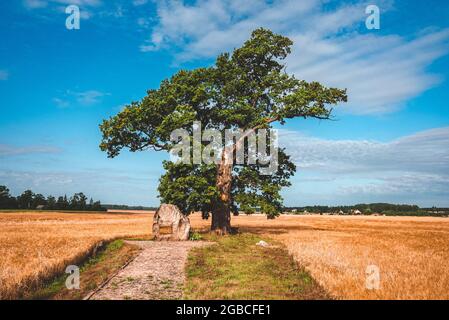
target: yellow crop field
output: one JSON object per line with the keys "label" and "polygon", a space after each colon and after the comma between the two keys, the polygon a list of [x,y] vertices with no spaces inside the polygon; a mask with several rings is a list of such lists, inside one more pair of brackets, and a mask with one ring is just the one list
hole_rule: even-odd
{"label": "yellow crop field", "polygon": [[0,299],[13,298],[38,285],[44,280],[64,271],[67,265],[76,263],[86,257],[100,241],[124,237],[140,237],[150,235],[152,214],[108,214],[86,213],[63,213],[47,212],[37,213],[21,212],[19,213],[0,213]]}
{"label": "yellow crop field", "polygon": [[[268,220],[263,216],[239,217],[233,221],[245,230],[265,234],[283,242],[294,257],[309,270],[313,277],[336,298],[345,299],[449,299],[449,219],[428,217],[320,216],[284,216],[275,220]],[[372,270],[370,266],[378,267],[379,283],[378,289],[367,289],[367,280],[371,285]]]}
{"label": "yellow crop field", "polygon": [[[254,232],[285,244],[289,251],[334,298],[341,299],[449,299],[449,219],[445,218],[337,216],[282,216],[274,220],[268,220],[262,215],[242,216],[232,217],[232,224],[242,231]],[[19,212],[15,213],[0,213],[0,299],[14,298],[59,273],[63,272],[68,264],[76,263],[88,255],[100,241],[118,238],[151,236],[152,213],[88,213]],[[367,289],[367,268],[374,265],[378,267],[380,279],[378,289]],[[205,221],[195,214],[190,217],[193,228],[206,228],[211,221]]]}

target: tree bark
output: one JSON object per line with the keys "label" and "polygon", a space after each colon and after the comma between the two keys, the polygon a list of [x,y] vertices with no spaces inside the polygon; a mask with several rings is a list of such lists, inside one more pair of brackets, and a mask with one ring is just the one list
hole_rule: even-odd
{"label": "tree bark", "polygon": [[234,151],[240,148],[244,147],[244,139],[250,134],[256,130],[265,126],[275,121],[279,120],[279,116],[266,119],[264,123],[255,127],[248,131],[233,145],[224,147],[223,149],[221,161],[217,168],[216,186],[219,191],[219,198],[212,212],[212,220],[211,231],[214,231],[218,234],[222,235],[231,233],[231,198],[232,178],[232,174],[234,155]]}
{"label": "tree bark", "polygon": [[219,197],[212,213],[212,221],[211,230],[221,235],[229,234],[231,231],[231,197],[232,175],[232,150],[225,148],[223,151],[221,162],[217,168],[217,174],[216,185],[219,192]]}

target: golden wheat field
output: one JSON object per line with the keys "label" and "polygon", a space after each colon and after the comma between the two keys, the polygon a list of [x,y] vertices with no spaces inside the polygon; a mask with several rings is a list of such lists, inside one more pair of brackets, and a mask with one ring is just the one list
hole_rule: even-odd
{"label": "golden wheat field", "polygon": [[87,256],[100,241],[123,237],[138,237],[150,235],[152,214],[113,214],[81,213],[58,213],[52,212],[33,213],[21,212],[19,213],[0,213],[0,299],[15,298],[24,292],[38,286],[44,280],[57,274],[62,273],[68,264],[76,264]]}
{"label": "golden wheat field", "polygon": [[[261,216],[234,219],[234,224],[240,225],[243,229],[268,235],[284,243],[296,260],[306,267],[315,279],[336,298],[343,299],[449,299],[449,219],[428,217],[320,216],[284,216],[273,221]],[[371,290],[366,289],[367,267],[372,265],[378,266],[380,276],[379,289]],[[372,275],[370,269],[368,274]]]}
{"label": "golden wheat field", "polygon": [[[383,217],[303,216],[283,216],[274,220],[269,220],[260,215],[233,217],[232,223],[243,231],[255,232],[284,243],[295,258],[310,271],[314,278],[337,299],[449,299],[449,218]],[[152,213],[61,213],[49,212],[29,213],[0,213],[0,299],[14,298],[40,284],[44,280],[64,271],[66,266],[84,259],[100,241],[126,237],[147,237],[151,235]],[[378,290],[366,290],[366,268],[370,265],[378,266],[380,273],[380,286]],[[199,215],[192,215],[190,219],[194,228],[206,228],[210,222],[202,220]]]}

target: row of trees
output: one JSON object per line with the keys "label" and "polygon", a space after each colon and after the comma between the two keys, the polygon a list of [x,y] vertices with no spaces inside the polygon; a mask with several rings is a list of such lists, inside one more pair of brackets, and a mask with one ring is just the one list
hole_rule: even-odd
{"label": "row of trees", "polygon": [[24,191],[21,195],[15,197],[10,194],[10,190],[5,186],[0,186],[0,209],[24,209],[28,210],[33,209],[58,210],[69,210],[92,211],[105,211],[106,209],[102,207],[100,201],[94,201],[91,197],[90,199],[81,192],[75,194],[69,198],[65,195],[57,198],[52,196],[45,197],[41,194],[36,194],[29,190]]}
{"label": "row of trees", "polygon": [[158,207],[137,206],[122,205],[112,204],[111,204],[105,204],[101,205],[106,209],[119,210],[141,210],[154,211],[158,209]]}
{"label": "row of trees", "polygon": [[415,205],[400,204],[378,203],[373,203],[369,204],[359,204],[351,206],[316,206],[296,207],[286,208],[288,212],[294,209],[300,212],[306,211],[312,213],[339,212],[340,210],[344,212],[349,212],[352,210],[358,210],[365,214],[376,213],[405,213],[420,212],[421,210],[419,206]]}

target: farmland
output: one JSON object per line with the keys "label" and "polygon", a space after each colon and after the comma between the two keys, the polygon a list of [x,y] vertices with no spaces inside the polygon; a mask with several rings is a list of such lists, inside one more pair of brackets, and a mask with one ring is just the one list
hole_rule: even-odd
{"label": "farmland", "polygon": [[[289,252],[335,299],[449,299],[449,274],[447,262],[449,258],[449,219],[425,217],[398,217],[286,216],[271,220],[259,215],[233,217],[232,222],[240,231],[254,233],[283,243]],[[151,234],[152,213],[67,213],[45,212],[2,212],[0,216],[0,299],[13,298],[64,271],[66,266],[83,260],[100,241],[122,238],[148,238]],[[380,286],[378,290],[368,290],[365,285],[366,277],[365,273],[368,265],[377,265],[380,271]],[[198,215],[191,215],[191,221],[195,229],[206,229],[210,222],[202,220]]]}
{"label": "farmland", "polygon": [[[448,269],[449,253],[449,218],[409,217],[321,216],[285,216],[273,221],[267,220],[262,216],[240,219],[239,223],[243,230],[269,235],[285,244],[292,255],[309,270],[312,276],[336,298],[349,299],[449,299],[449,273]],[[366,290],[366,268],[371,265],[378,266],[380,273],[380,286],[378,290]]]}
{"label": "farmland", "polygon": [[0,299],[16,297],[23,293],[41,284],[42,280],[50,278],[56,274],[63,273],[67,265],[76,264],[87,256],[100,241],[124,237],[143,237],[149,235],[151,219],[151,214],[107,214],[85,213],[24,213],[0,213]]}

